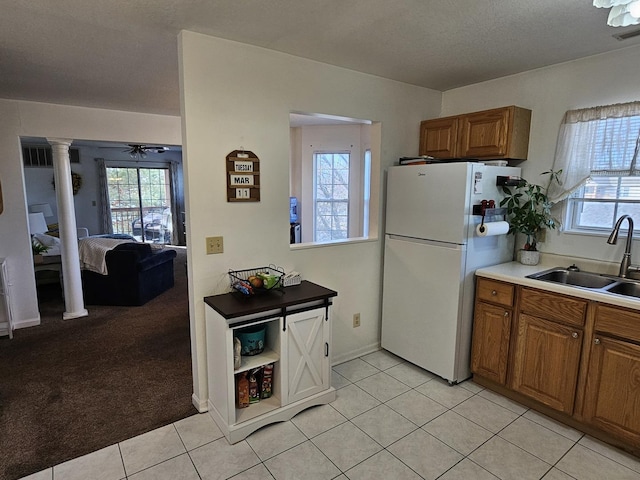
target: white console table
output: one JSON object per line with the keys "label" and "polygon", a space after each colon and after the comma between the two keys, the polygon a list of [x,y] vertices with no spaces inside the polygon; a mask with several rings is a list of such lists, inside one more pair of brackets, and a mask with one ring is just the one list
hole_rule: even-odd
{"label": "white console table", "polygon": [[[331,301],[337,292],[304,280],[300,285],[288,287],[256,297],[242,297],[239,292],[207,297],[205,303],[209,396],[209,412],[230,443],[236,443],[263,426],[275,422],[288,420],[301,411],[312,406],[332,402],[336,397],[336,393],[330,382],[330,358],[331,324],[329,317]],[[245,408],[237,408],[235,394],[235,377],[245,371],[267,365],[273,364],[273,395]],[[260,355],[242,357],[241,367],[234,367],[233,339],[238,329],[263,324],[266,328],[265,350]]]}

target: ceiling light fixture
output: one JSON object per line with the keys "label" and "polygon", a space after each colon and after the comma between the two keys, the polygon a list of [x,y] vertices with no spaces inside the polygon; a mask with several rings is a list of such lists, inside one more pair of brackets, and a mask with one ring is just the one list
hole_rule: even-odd
{"label": "ceiling light fixture", "polygon": [[132,158],[136,158],[138,157],[142,158],[146,158],[146,148],[142,145],[131,145],[131,150],[130,148],[129,153]]}
{"label": "ceiling light fixture", "polygon": [[169,147],[163,146],[150,146],[138,144],[128,144],[128,149],[124,150],[124,152],[128,152],[132,158],[146,158],[147,153],[161,154],[169,150]]}
{"label": "ceiling light fixture", "polygon": [[593,0],[593,6],[600,8],[611,8],[608,18],[607,24],[614,27],[622,27],[640,24],[640,0]]}

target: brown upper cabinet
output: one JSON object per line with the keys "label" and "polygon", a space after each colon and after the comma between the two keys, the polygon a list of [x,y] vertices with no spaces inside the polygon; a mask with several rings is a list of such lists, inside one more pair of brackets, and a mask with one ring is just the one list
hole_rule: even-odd
{"label": "brown upper cabinet", "polygon": [[442,159],[462,158],[485,159],[500,159],[527,160],[531,111],[517,106],[508,106],[500,108],[449,117],[421,121],[419,154]]}

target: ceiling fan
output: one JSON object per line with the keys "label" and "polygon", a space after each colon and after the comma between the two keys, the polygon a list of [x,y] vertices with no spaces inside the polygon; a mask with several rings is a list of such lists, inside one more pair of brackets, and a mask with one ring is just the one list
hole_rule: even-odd
{"label": "ceiling fan", "polygon": [[123,151],[129,153],[130,156],[134,158],[138,157],[143,158],[145,157],[148,152],[161,154],[170,149],[165,146],[152,146],[137,144],[128,144],[128,148]]}

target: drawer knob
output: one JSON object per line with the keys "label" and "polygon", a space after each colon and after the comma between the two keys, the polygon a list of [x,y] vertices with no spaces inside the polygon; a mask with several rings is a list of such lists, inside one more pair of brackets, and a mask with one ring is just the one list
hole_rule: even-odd
{"label": "drawer knob", "polygon": [[508,317],[509,316],[509,312],[507,311],[504,312],[504,317]]}
{"label": "drawer knob", "polygon": [[595,344],[598,345],[601,343],[599,338],[596,338],[594,341]]}
{"label": "drawer knob", "polygon": [[497,291],[496,290],[492,290],[491,293],[492,296],[496,296],[497,295]]}
{"label": "drawer knob", "polygon": [[577,332],[573,332],[571,336],[575,339],[579,337],[577,336],[579,336]]}

